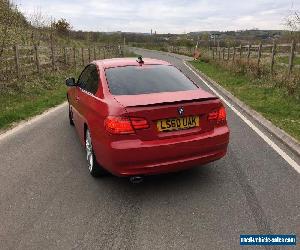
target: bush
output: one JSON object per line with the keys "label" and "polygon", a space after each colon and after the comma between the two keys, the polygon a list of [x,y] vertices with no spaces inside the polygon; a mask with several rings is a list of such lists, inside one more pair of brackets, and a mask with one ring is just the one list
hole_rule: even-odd
{"label": "bush", "polygon": [[52,23],[52,24],[54,28],[57,32],[58,34],[63,35],[67,35],[69,32],[71,28],[70,22],[69,24],[65,19],[61,18],[63,19],[61,19],[57,21]]}

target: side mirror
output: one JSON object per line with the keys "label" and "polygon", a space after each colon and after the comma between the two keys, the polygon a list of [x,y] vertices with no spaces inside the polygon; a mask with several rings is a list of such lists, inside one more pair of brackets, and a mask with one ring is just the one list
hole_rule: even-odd
{"label": "side mirror", "polygon": [[72,77],[68,78],[66,80],[66,85],[70,87],[75,86],[77,85],[75,79]]}

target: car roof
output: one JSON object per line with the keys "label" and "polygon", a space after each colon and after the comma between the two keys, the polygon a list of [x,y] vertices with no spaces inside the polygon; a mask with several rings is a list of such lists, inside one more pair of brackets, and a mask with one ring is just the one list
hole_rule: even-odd
{"label": "car roof", "polygon": [[[122,67],[127,66],[139,66],[139,63],[137,62],[137,58],[111,58],[113,59],[108,59],[98,60],[91,62],[93,63],[104,68]],[[159,65],[171,65],[171,64],[165,61],[155,59],[147,58],[143,58],[144,64],[145,65],[154,65],[152,64]]]}

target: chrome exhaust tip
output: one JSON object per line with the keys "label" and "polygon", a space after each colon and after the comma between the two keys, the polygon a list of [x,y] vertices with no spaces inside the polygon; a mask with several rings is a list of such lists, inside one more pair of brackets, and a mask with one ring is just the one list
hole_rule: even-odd
{"label": "chrome exhaust tip", "polygon": [[129,181],[133,184],[138,184],[142,182],[143,182],[144,178],[141,176],[133,176],[129,178]]}

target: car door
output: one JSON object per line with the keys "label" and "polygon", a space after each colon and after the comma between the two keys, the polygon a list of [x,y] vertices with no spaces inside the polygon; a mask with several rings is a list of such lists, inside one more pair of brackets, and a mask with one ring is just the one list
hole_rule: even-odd
{"label": "car door", "polygon": [[87,66],[83,73],[83,75],[79,82],[77,100],[78,98],[78,106],[77,111],[78,121],[77,128],[82,141],[84,140],[84,124],[89,124],[89,120],[93,119],[93,116],[95,112],[91,112],[94,110],[95,101],[97,101],[97,98],[95,96],[99,86],[99,80],[98,73],[96,65],[92,64],[88,66]]}
{"label": "car door", "polygon": [[79,133],[80,133],[82,125],[82,122],[81,107],[80,108],[82,101],[81,103],[80,97],[81,99],[81,93],[85,86],[88,81],[89,76],[90,72],[89,66],[87,66],[81,73],[78,79],[77,86],[74,92],[74,100],[72,109],[73,115],[73,120],[76,128]]}

